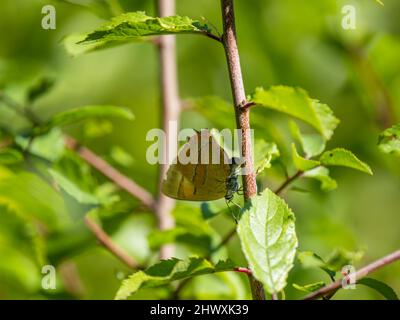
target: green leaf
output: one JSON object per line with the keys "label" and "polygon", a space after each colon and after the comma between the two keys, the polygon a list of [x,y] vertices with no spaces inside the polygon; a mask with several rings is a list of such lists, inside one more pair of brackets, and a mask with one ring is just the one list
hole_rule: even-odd
{"label": "green leaf", "polygon": [[337,183],[334,179],[329,176],[329,169],[321,166],[308,171],[304,172],[302,176],[306,178],[310,178],[318,180],[321,184],[321,189],[325,191],[329,191],[333,190],[337,188]]}
{"label": "green leaf", "polygon": [[356,251],[350,251],[342,249],[335,249],[325,260],[327,264],[332,270],[339,271],[341,270],[343,266],[351,264],[354,264],[354,262],[360,260],[364,254],[364,252],[360,250]]}
{"label": "green leaf", "polygon": [[10,148],[3,148],[5,149],[0,149],[0,164],[7,165],[18,163],[23,161],[23,155],[17,150]]}
{"label": "green leaf", "polygon": [[[129,40],[121,41],[123,40],[115,41],[99,41],[88,43],[82,44],[81,42],[85,40],[87,36],[87,33],[75,33],[64,37],[63,42],[64,47],[68,53],[73,57],[76,57],[83,54],[87,53],[115,47],[130,42]],[[144,41],[144,39],[135,39],[135,41]]]}
{"label": "green leaf", "polygon": [[118,164],[122,166],[127,167],[131,166],[134,162],[134,160],[130,154],[122,148],[118,146],[112,146],[110,153],[111,158]]}
{"label": "green leaf", "polygon": [[29,103],[32,103],[45,94],[52,88],[54,84],[54,80],[52,79],[47,78],[43,78],[31,88],[30,89],[27,94],[27,98]]}
{"label": "green leaf", "polygon": [[301,291],[309,293],[313,292],[325,286],[325,283],[322,281],[314,283],[313,283],[306,285],[302,286],[295,283],[293,283],[293,287],[298,290]]}
{"label": "green leaf", "polygon": [[230,128],[235,128],[234,114],[234,110],[231,103],[219,97],[213,96],[207,96],[203,97],[197,98],[192,98],[185,101],[185,105],[187,106],[187,110],[196,110],[215,126],[215,127],[219,129]]}
{"label": "green leaf", "polygon": [[144,12],[129,12],[115,17],[104,25],[90,33],[86,34],[84,39],[77,44],[82,44],[98,42],[105,44],[110,41],[114,42],[119,41],[126,42],[126,40],[140,40],[142,37],[171,34],[176,34],[195,33],[202,34],[210,31],[207,25],[203,25],[199,22],[188,17],[174,16],[160,18],[147,16]]}
{"label": "green leaf", "polygon": [[311,158],[318,155],[322,153],[325,148],[326,144],[324,138],[319,134],[305,134],[301,133],[297,125],[294,121],[290,121],[290,128],[293,135],[296,140],[300,143],[305,154],[307,158]]}
{"label": "green leaf", "polygon": [[298,252],[297,257],[302,266],[306,268],[319,268],[326,272],[333,281],[334,277],[335,279],[336,271],[331,268],[320,256],[313,252],[309,251],[304,251],[302,252]]}
{"label": "green leaf", "polygon": [[85,204],[97,205],[99,204],[99,200],[93,195],[81,189],[79,186],[62,174],[54,170],[50,169],[49,170],[49,171],[51,175],[59,187],[61,188],[80,203]]}
{"label": "green leaf", "polygon": [[244,254],[255,277],[264,284],[267,291],[272,294],[281,291],[286,285],[286,280],[289,272],[292,268],[297,246],[297,239],[295,231],[295,219],[294,215],[285,202],[271,191],[267,188],[263,193],[252,198],[245,206],[238,224],[238,232]]}
{"label": "green leaf", "polygon": [[363,278],[359,280],[357,280],[357,284],[361,284],[369,287],[375,290],[381,294],[388,300],[399,300],[399,299],[396,293],[390,286],[385,283],[375,279],[371,278]]}
{"label": "green leaf", "polygon": [[271,163],[275,158],[279,157],[280,153],[276,144],[272,142],[268,142],[263,139],[256,139],[254,146],[254,168],[256,168],[256,173],[257,175],[267,168],[271,168]]}
{"label": "green leaf", "polygon": [[110,117],[120,118],[130,120],[134,119],[133,115],[129,109],[114,106],[104,105],[98,105],[96,106],[88,106],[71,109],[60,113],[56,115],[45,124],[41,129],[45,131],[55,127],[65,126],[89,119],[103,117],[107,118]]}
{"label": "green leaf", "polygon": [[212,239],[209,234],[207,234],[200,232],[195,232],[195,230],[189,230],[185,228],[181,227],[177,227],[164,231],[154,231],[149,234],[148,239],[149,245],[152,250],[157,250],[165,244],[172,243],[181,243],[192,247],[196,247],[200,249],[203,253],[208,254],[212,247]]}
{"label": "green leaf", "polygon": [[215,265],[203,258],[192,257],[184,260],[174,258],[167,260],[163,260],[144,271],[139,271],[130,276],[128,279],[124,280],[116,295],[116,299],[119,300],[125,299],[136,292],[140,289],[161,286],[169,283],[173,281],[201,275],[231,270],[234,266],[231,261],[220,261]]}
{"label": "green leaf", "polygon": [[326,140],[330,139],[339,122],[339,121],[333,114],[332,110],[325,104],[320,103],[318,100],[312,99],[309,97],[306,91],[300,88],[295,88],[283,86],[274,86],[267,90],[261,88],[257,88],[251,100],[257,104],[292,116],[304,121],[312,126],[322,134]]}
{"label": "green leaf", "polygon": [[0,170],[0,204],[5,206],[23,218],[32,221],[39,221],[45,225],[49,229],[56,229],[61,227],[70,221],[62,197],[46,183],[41,179],[35,175],[27,172],[22,172],[17,174],[4,170]]}
{"label": "green leaf", "polygon": [[93,119],[95,120],[90,120],[85,123],[83,129],[85,138],[91,139],[98,138],[105,136],[109,134],[113,131],[113,125],[110,121],[102,119]]}
{"label": "green leaf", "polygon": [[332,150],[324,152],[320,157],[320,161],[323,165],[328,166],[342,166],[351,168],[367,173],[371,175],[373,174],[369,166],[360,160],[351,152],[345,149],[341,148],[337,148]]}
{"label": "green leaf", "polygon": [[30,146],[29,145],[30,141],[30,137],[26,137],[20,135],[16,137],[16,142],[21,148],[25,149],[29,146],[29,153],[37,156],[52,162],[56,161],[61,158],[64,152],[65,148],[64,138],[63,134],[59,128],[54,128],[45,134],[35,137],[33,141]]}
{"label": "green leaf", "polygon": [[303,172],[306,171],[307,171],[319,166],[320,164],[320,162],[318,161],[307,159],[304,158],[299,155],[297,151],[296,147],[294,143],[292,143],[292,156],[293,162],[296,168],[297,169]]}
{"label": "green leaf", "polygon": [[397,124],[385,130],[385,131],[381,133],[379,137],[378,146],[381,151],[385,153],[392,154],[400,155],[400,124]]}

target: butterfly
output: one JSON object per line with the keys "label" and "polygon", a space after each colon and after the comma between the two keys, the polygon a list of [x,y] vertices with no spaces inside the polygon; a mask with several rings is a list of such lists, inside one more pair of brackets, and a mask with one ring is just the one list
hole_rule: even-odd
{"label": "butterfly", "polygon": [[[204,129],[196,132],[181,149],[175,162],[171,164],[163,181],[162,186],[162,192],[169,197],[180,200],[197,201],[210,201],[225,198],[228,203],[232,201],[234,194],[240,191],[240,186],[238,180],[241,170],[242,165],[239,158],[229,158],[224,149],[220,146],[212,135],[209,130]],[[191,159],[191,163],[187,163],[186,159]]]}

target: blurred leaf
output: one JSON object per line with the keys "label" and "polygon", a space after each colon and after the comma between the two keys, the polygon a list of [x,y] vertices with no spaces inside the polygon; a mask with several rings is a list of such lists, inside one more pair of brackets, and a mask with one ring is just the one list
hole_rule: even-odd
{"label": "blurred leaf", "polygon": [[369,287],[375,290],[381,294],[388,300],[399,300],[399,299],[396,293],[390,286],[385,283],[375,279],[371,278],[363,278],[358,280],[357,279],[357,284],[361,284]]}
{"label": "blurred leaf", "polygon": [[219,129],[230,128],[235,128],[234,111],[232,104],[223,99],[219,97],[213,96],[206,96],[204,97],[188,99],[185,102],[188,108],[196,110],[211,122]]}
{"label": "blurred leaf", "polygon": [[339,122],[339,121],[333,114],[332,110],[325,104],[320,103],[318,100],[312,99],[309,97],[306,91],[300,88],[295,88],[283,86],[274,86],[269,89],[257,88],[251,100],[257,104],[292,116],[304,121],[312,126],[322,134],[327,141],[332,137],[333,133]]}
{"label": "blurred leaf", "polygon": [[360,250],[358,251],[350,251],[342,249],[335,249],[325,260],[327,264],[332,270],[339,271],[346,265],[351,264],[361,259],[364,253],[364,252]]}
{"label": "blurred leaf", "polygon": [[293,162],[297,170],[302,171],[302,172],[307,171],[319,166],[320,164],[320,162],[318,161],[307,159],[304,158],[299,155],[297,151],[296,147],[294,143],[292,143],[292,156]]}
{"label": "blurred leaf", "polygon": [[300,143],[305,154],[307,158],[311,158],[322,153],[325,148],[326,144],[324,138],[319,134],[305,134],[301,133],[297,125],[294,121],[290,121],[290,125],[291,131],[296,140]]}
{"label": "blurred leaf", "polygon": [[125,119],[130,120],[134,119],[133,115],[129,109],[114,106],[104,105],[99,105],[95,106],[88,106],[71,109],[57,114],[46,123],[41,129],[45,131],[55,127],[59,127],[77,123],[77,122],[82,121],[89,119],[103,117],[112,117]]}
{"label": "blurred leaf", "polygon": [[23,161],[23,155],[17,150],[10,148],[3,148],[5,149],[0,149],[0,164],[7,165],[18,163]]}
{"label": "blurred leaf", "polygon": [[127,167],[131,166],[134,162],[134,160],[131,155],[122,148],[118,146],[112,146],[110,153],[111,158],[118,164],[122,166]]}
{"label": "blurred leaf", "polygon": [[31,259],[20,252],[17,248],[9,247],[2,246],[0,253],[0,279],[2,282],[6,280],[13,282],[13,285],[17,284],[22,287],[26,289],[30,293],[34,292],[39,289],[40,282],[41,278],[37,265]]}
{"label": "blurred leaf", "polygon": [[[61,130],[57,128],[54,128],[46,134],[35,137],[30,146],[29,147],[29,153],[35,155],[51,162],[56,161],[61,158],[64,152],[65,148],[64,138]],[[25,137],[20,135],[15,138],[17,144],[23,149],[27,149],[30,142],[31,137]]]}
{"label": "blurred leaf", "polygon": [[391,154],[395,154],[400,155],[400,124],[397,124],[385,130],[385,131],[381,133],[379,137],[378,146],[381,151],[385,153]]}
{"label": "blurred leaf", "polygon": [[78,6],[88,10],[99,16],[100,18],[107,19],[113,16],[122,12],[122,8],[119,4],[118,0],[56,0],[62,2]]}
{"label": "blurred leaf", "polygon": [[[63,40],[63,44],[67,52],[73,57],[75,57],[87,53],[91,52],[115,47],[130,42],[129,40],[124,41],[118,40],[120,41],[95,42],[91,43],[87,43],[83,45],[80,43],[87,37],[87,33],[76,33],[66,36]],[[134,41],[144,41],[144,39],[138,39]]]}
{"label": "blurred leaf", "polygon": [[60,195],[37,176],[31,173],[23,172],[16,174],[4,172],[0,172],[0,204],[4,205],[14,212],[31,221],[38,220],[50,229],[57,229],[66,224],[69,220],[65,207],[64,202]]}
{"label": "blurred leaf", "polygon": [[211,274],[193,278],[184,288],[180,294],[180,298],[184,300],[228,300],[226,299],[235,300],[244,300],[250,298],[246,289],[246,283],[242,281],[240,275],[236,272],[221,272],[219,273]]}
{"label": "blurred leaf", "polygon": [[51,175],[59,187],[75,199],[80,203],[85,204],[98,205],[100,202],[94,195],[84,191],[76,184],[65,176],[55,170],[49,169]]}
{"label": "blurred leaf", "polygon": [[110,121],[106,120],[100,120],[96,119],[94,120],[90,120],[86,122],[83,129],[84,129],[84,133],[85,137],[91,139],[95,138],[99,138],[109,134],[113,131],[113,125]]}
{"label": "blurred leaf", "polygon": [[302,252],[298,252],[297,257],[302,266],[306,268],[319,268],[326,272],[332,280],[335,280],[336,270],[332,270],[331,268],[320,256],[313,252],[309,251],[304,251]]}
{"label": "blurred leaf", "polygon": [[337,188],[337,182],[329,176],[329,169],[321,166],[310,170],[309,170],[303,173],[302,176],[306,178],[312,178],[317,180],[321,182],[321,189],[325,191],[329,191],[333,190]]}
{"label": "blurred leaf", "polygon": [[200,207],[201,209],[202,216],[204,220],[208,220],[213,218],[221,214],[229,212],[229,208],[225,205],[223,206],[218,204],[220,203],[214,201],[212,202],[202,202]]}
{"label": "blurred leaf", "polygon": [[173,16],[160,18],[147,16],[144,12],[129,12],[115,17],[110,21],[101,27],[87,34],[84,40],[80,41],[78,44],[84,45],[87,43],[101,42],[103,45],[110,41],[117,41],[136,40],[148,36],[164,35],[169,34],[196,33],[201,34],[205,32],[210,32],[209,28],[205,25],[200,24],[198,21],[190,19],[189,17]]}
{"label": "blurred leaf", "polygon": [[297,239],[295,231],[295,219],[294,215],[283,200],[268,189],[265,189],[262,194],[254,197],[245,206],[238,224],[238,232],[244,254],[255,277],[262,282],[269,293],[275,293],[281,291],[286,285],[286,280],[289,272],[292,268],[297,246]]}
{"label": "blurred leaf", "polygon": [[54,85],[54,80],[52,79],[46,78],[42,78],[37,84],[30,88],[27,94],[27,98],[29,103],[33,103],[34,102],[39,98],[47,93]]}
{"label": "blurred leaf", "polygon": [[207,255],[211,249],[212,240],[209,234],[200,233],[195,230],[190,230],[180,227],[176,227],[170,230],[162,231],[154,231],[150,233],[148,237],[149,245],[152,250],[158,250],[162,245],[170,243],[182,243],[189,246],[198,248]]}
{"label": "blurred leaf", "polygon": [[139,271],[130,276],[128,279],[124,280],[116,295],[116,299],[119,300],[125,299],[137,291],[142,288],[154,287],[167,284],[173,281],[195,276],[207,274],[232,270],[234,266],[231,261],[220,261],[215,265],[203,258],[192,257],[185,260],[181,260],[174,258],[167,260],[163,260],[144,271]]}
{"label": "blurred leaf", "polygon": [[321,163],[326,166],[342,166],[352,168],[372,175],[372,172],[369,166],[360,160],[351,152],[345,149],[341,148],[337,148],[332,150],[324,152],[320,158]]}
{"label": "blurred leaf", "polygon": [[262,139],[256,139],[254,145],[254,167],[256,170],[256,175],[260,174],[264,169],[271,167],[271,161],[278,157],[279,157],[280,153],[276,144],[272,142],[267,142]]}
{"label": "blurred leaf", "polygon": [[313,292],[325,286],[325,283],[322,281],[314,283],[310,284],[309,284],[302,286],[295,283],[293,283],[293,287],[298,290],[301,291],[309,293]]}

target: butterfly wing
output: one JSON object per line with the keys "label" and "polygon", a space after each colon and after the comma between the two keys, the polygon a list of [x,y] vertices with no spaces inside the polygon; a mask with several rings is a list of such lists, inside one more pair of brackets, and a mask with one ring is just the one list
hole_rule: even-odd
{"label": "butterfly wing", "polygon": [[[170,197],[183,200],[200,201],[207,201],[219,199],[224,197],[226,193],[226,180],[230,171],[230,167],[227,161],[228,158],[226,152],[219,145],[212,136],[208,130],[202,130],[192,137],[183,147],[179,154],[185,153],[186,157],[190,157],[190,152],[197,149],[197,163],[181,163],[178,156],[176,164],[170,166],[166,178],[163,183],[162,189],[163,193]],[[217,157],[217,163],[212,163],[212,156]]]}

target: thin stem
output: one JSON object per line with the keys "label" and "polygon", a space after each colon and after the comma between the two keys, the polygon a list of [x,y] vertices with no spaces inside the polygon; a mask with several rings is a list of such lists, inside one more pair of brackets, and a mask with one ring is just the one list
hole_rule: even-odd
{"label": "thin stem", "polygon": [[67,136],[65,138],[65,143],[66,147],[74,151],[84,160],[89,164],[96,169],[122,189],[124,190],[134,197],[140,200],[142,204],[151,209],[155,207],[155,202],[152,196],[149,192],[121,173],[88,148],[83,146],[80,146],[76,140],[71,137]]}
{"label": "thin stem", "polygon": [[[175,205],[175,200],[164,195],[161,191],[162,182],[166,174],[168,168],[167,153],[170,150],[175,150],[177,145],[177,140],[172,130],[172,125],[178,126],[180,107],[180,102],[178,90],[177,65],[176,62],[176,43],[175,36],[169,35],[160,37],[158,44],[160,71],[160,86],[162,98],[162,126],[166,139],[162,147],[163,163],[160,165],[158,187],[158,197],[156,203],[155,209],[158,221],[158,228],[161,230],[167,230],[174,227],[175,222],[171,213]],[[160,17],[175,15],[175,0],[157,0],[158,13]],[[166,259],[172,256],[175,248],[170,244],[161,247],[160,252],[160,259]]]}
{"label": "thin stem", "polygon": [[[364,277],[370,273],[378,269],[394,262],[400,259],[400,250],[398,250],[382,258],[377,260],[366,266],[357,271],[355,274],[356,281]],[[306,300],[314,300],[318,298],[323,297],[328,294],[340,288],[342,284],[342,278],[312,293],[304,298]]]}
{"label": "thin stem", "polygon": [[140,267],[138,263],[130,256],[113,242],[111,238],[105,233],[103,229],[90,218],[87,215],[84,220],[86,225],[91,231],[95,236],[101,245],[102,245],[110,252],[116,257],[127,265],[130,269],[135,269]]}
{"label": "thin stem", "polygon": [[303,172],[301,171],[297,171],[293,176],[289,177],[284,181],[280,187],[278,187],[274,193],[278,195],[282,193],[286,188],[303,174]]}
{"label": "thin stem", "polygon": [[[223,25],[223,36],[222,38],[227,61],[234,104],[237,128],[241,131],[241,148],[245,163],[247,174],[243,176],[244,197],[245,201],[257,194],[257,189],[256,178],[253,165],[249,113],[249,108],[242,108],[247,104],[242,75],[236,33],[234,9],[233,0],[221,0],[222,17]],[[252,275],[248,275],[252,289],[253,299],[260,300],[265,300],[265,296],[262,284],[255,279]]]}
{"label": "thin stem", "polygon": [[213,34],[214,33],[208,32],[204,32],[203,34],[207,37],[217,41],[221,43],[222,43],[222,39],[218,36]]}

